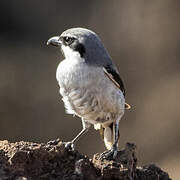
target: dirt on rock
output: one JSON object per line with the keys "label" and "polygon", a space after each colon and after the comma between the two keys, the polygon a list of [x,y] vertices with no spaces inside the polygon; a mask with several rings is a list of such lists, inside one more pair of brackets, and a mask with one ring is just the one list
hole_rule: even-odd
{"label": "dirt on rock", "polygon": [[41,143],[41,144],[29,142],[22,142],[10,143],[5,140],[0,142],[0,180],[171,180],[166,172],[162,171],[158,166],[152,164],[141,167],[137,167],[137,159],[135,153],[135,145],[128,142],[123,150],[119,151],[115,160],[100,160],[100,154],[95,154],[92,160],[76,151],[67,150],[62,142],[55,145],[48,143]]}

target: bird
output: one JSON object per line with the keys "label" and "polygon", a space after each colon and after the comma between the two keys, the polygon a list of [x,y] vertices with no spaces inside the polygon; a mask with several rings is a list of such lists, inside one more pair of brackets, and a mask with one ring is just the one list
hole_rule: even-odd
{"label": "bird", "polygon": [[64,58],[59,64],[56,71],[56,78],[60,87],[59,91],[62,97],[66,111],[66,113],[80,117],[82,122],[82,129],[78,135],[71,141],[67,142],[65,147],[74,150],[75,144],[80,138],[84,134],[88,131],[91,126],[100,131],[100,135],[102,136],[107,151],[101,153],[100,159],[115,158],[118,152],[119,132],[119,123],[126,109],[130,109],[130,105],[125,102],[125,87],[117,68],[113,62],[108,52],[104,46],[99,36],[91,30],[79,27],[76,27],[65,30],[60,36],[53,36],[47,41],[47,45],[52,45],[60,48]]}

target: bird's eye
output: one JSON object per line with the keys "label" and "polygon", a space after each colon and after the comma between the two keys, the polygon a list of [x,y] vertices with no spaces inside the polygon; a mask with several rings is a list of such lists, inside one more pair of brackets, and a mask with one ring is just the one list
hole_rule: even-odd
{"label": "bird's eye", "polygon": [[66,45],[70,45],[74,40],[76,38],[66,36],[65,38],[64,36],[64,41]]}

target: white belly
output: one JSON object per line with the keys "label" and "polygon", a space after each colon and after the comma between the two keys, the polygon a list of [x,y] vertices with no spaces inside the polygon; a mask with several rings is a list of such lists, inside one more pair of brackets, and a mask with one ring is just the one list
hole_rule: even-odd
{"label": "white belly", "polygon": [[122,93],[104,74],[102,67],[98,67],[88,66],[83,62],[76,61],[73,59],[68,59],[70,60],[65,60],[61,62],[57,68],[56,77],[60,86],[60,93],[64,102],[68,114],[74,114],[87,120],[92,124],[99,123],[103,123],[116,120],[119,115],[124,113],[124,105],[125,101]]}

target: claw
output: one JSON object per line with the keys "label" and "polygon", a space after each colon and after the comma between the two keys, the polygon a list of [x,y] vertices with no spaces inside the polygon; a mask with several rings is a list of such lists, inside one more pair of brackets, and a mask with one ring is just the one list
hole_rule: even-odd
{"label": "claw", "polygon": [[74,151],[75,150],[75,146],[73,142],[66,142],[65,144],[65,148],[69,150]]}
{"label": "claw", "polygon": [[111,150],[103,152],[100,156],[100,160],[106,159],[110,160],[111,159],[115,159],[115,158],[117,154],[117,150],[115,149],[111,149]]}
{"label": "claw", "polygon": [[46,143],[49,145],[57,145],[60,141],[59,137],[58,139],[52,140]]}
{"label": "claw", "polygon": [[101,154],[100,157],[101,160],[106,159],[113,159],[113,151],[111,150],[107,151],[106,151]]}

